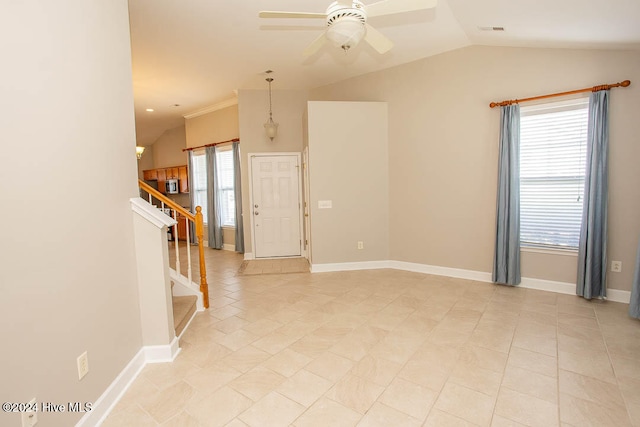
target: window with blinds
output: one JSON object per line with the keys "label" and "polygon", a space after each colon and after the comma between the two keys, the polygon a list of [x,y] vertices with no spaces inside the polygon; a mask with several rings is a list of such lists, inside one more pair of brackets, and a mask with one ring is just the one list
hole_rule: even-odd
{"label": "window with blinds", "polygon": [[[235,205],[234,182],[234,174],[233,153],[231,149],[226,150],[221,149],[216,152],[217,174],[216,183],[221,205],[221,226],[235,227]],[[208,223],[207,184],[207,176],[206,153],[203,151],[198,153],[194,153],[192,160],[193,173],[191,190],[194,194],[195,205],[202,207],[204,223]]]}
{"label": "window with blinds", "polygon": [[582,218],[588,120],[588,99],[582,99],[550,103],[521,108],[520,153],[520,208],[521,228],[520,235],[522,246],[546,248],[577,249]]}
{"label": "window with blinds", "polygon": [[193,212],[195,212],[195,206],[202,206],[203,221],[206,225],[208,216],[207,215],[207,184],[206,161],[206,156],[203,150],[201,153],[194,153],[192,160],[192,166],[193,170],[192,174],[191,191],[192,191],[195,205],[193,208]]}
{"label": "window with blinds", "polygon": [[234,174],[233,153],[230,148],[223,151],[219,150],[216,155],[217,165],[217,181],[219,196],[221,203],[221,226],[235,227],[235,206],[234,183]]}

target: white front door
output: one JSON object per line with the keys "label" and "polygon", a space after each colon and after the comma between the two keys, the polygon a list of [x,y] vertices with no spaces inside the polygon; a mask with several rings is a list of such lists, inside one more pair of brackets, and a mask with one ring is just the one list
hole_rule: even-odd
{"label": "white front door", "polygon": [[251,160],[252,184],[252,201],[253,229],[255,258],[290,256],[301,256],[299,173],[299,155],[252,155]]}

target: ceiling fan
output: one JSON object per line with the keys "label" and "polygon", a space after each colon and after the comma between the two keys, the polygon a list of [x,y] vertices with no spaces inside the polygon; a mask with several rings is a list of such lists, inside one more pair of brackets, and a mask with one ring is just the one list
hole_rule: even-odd
{"label": "ceiling fan", "polygon": [[338,0],[330,4],[325,13],[292,12],[284,11],[260,11],[259,18],[320,18],[326,20],[327,30],[312,42],[303,52],[304,56],[310,56],[314,54],[329,40],[346,51],[355,46],[364,38],[378,53],[383,54],[389,51],[393,46],[393,42],[377,30],[367,23],[367,18],[435,8],[437,0],[383,0],[367,5],[363,4],[360,0]]}

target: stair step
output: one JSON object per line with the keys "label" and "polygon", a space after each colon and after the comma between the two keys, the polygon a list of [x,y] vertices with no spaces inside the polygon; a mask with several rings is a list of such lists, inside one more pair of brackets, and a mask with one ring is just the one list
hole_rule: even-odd
{"label": "stair step", "polygon": [[176,336],[180,336],[196,310],[197,296],[172,296],[173,304],[174,327]]}

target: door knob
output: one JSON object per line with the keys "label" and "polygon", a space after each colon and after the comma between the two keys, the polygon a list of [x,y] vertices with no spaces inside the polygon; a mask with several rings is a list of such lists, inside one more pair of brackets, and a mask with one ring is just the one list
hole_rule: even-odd
{"label": "door knob", "polygon": [[260,207],[256,204],[253,206],[256,208]]}
{"label": "door knob", "polygon": [[257,211],[254,212],[255,215],[259,215],[259,212]]}

